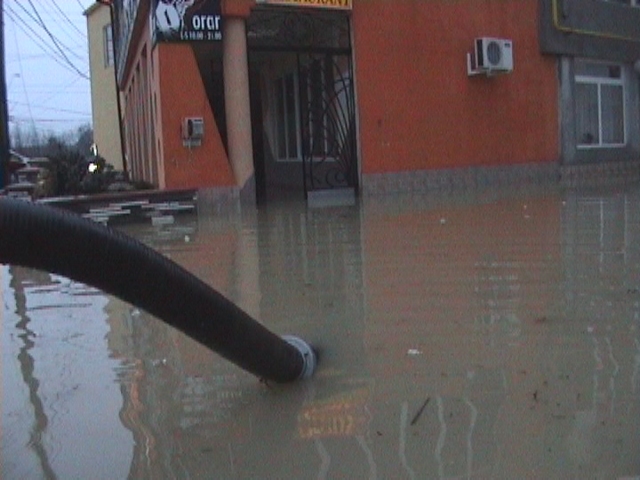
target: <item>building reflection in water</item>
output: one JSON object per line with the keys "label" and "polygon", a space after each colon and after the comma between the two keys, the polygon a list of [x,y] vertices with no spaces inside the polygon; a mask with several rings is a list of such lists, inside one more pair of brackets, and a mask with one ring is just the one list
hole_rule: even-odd
{"label": "building reflection in water", "polygon": [[34,373],[35,367],[35,360],[29,351],[35,347],[34,338],[36,334],[30,327],[31,320],[27,312],[27,304],[25,292],[25,283],[31,287],[41,287],[51,284],[50,276],[46,273],[34,272],[32,276],[27,275],[25,270],[17,268],[9,268],[9,287],[14,292],[15,310],[18,320],[15,324],[15,329],[20,346],[17,358],[23,382],[28,391],[28,399],[33,412],[34,421],[29,431],[27,445],[37,458],[43,478],[52,479],[57,478],[49,459],[49,455],[42,438],[47,429],[49,422],[39,391],[40,382]]}
{"label": "building reflection in water", "polygon": [[[150,228],[133,227],[129,230],[206,281],[276,332],[298,334],[321,349],[321,367],[312,381],[284,387],[264,384],[146,314],[111,298],[105,309],[108,324],[107,347],[121,398],[118,424],[125,426],[133,437],[127,459],[128,478],[543,478],[590,475],[609,478],[640,475],[636,452],[640,439],[640,195],[634,192],[593,195],[547,191],[500,197],[366,199],[361,206],[313,210],[294,205],[272,206],[257,211],[202,218],[192,223]],[[52,419],[46,401],[41,410]]]}
{"label": "building reflection in water", "polygon": [[130,435],[118,421],[117,412],[122,399],[112,373],[113,363],[109,360],[104,337],[108,330],[105,308],[108,299],[100,292],[56,275],[15,267],[3,267],[2,299],[3,405],[2,478],[99,478],[114,474],[124,476],[129,463]]}
{"label": "building reflection in water", "polygon": [[[275,331],[296,333],[320,346],[326,373],[311,384],[282,387],[261,384],[254,378],[173,330],[134,309],[134,314],[110,320],[109,346],[114,356],[123,362],[119,375],[125,400],[121,414],[122,421],[133,433],[136,443],[130,474],[132,478],[206,476],[214,472],[223,479],[281,470],[295,475],[307,475],[306,459],[315,457],[324,449],[330,458],[337,456],[333,446],[323,447],[324,439],[353,439],[362,451],[368,448],[364,440],[370,415],[366,410],[369,394],[369,379],[361,371],[364,356],[362,320],[351,322],[346,331],[342,318],[362,319],[362,301],[361,254],[357,237],[359,230],[357,219],[349,218],[347,222],[332,222],[334,211],[284,210],[258,212],[253,216],[200,223],[185,242],[179,238],[153,246],[205,280]],[[340,218],[358,216],[358,209],[349,209],[339,213]],[[301,458],[297,467],[286,460],[294,450]],[[256,442],[271,449],[268,458],[255,448]],[[326,337],[335,344],[325,350],[321,344]],[[146,238],[146,232],[136,231],[136,235]]]}

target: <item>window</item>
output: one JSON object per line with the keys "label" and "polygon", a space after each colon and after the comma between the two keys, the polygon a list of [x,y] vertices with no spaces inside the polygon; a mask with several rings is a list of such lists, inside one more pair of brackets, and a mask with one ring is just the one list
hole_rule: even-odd
{"label": "window", "polygon": [[270,133],[274,155],[278,161],[301,161],[304,155],[310,155],[312,161],[334,161],[339,153],[339,141],[343,140],[344,134],[340,138],[338,129],[347,118],[347,82],[335,80],[341,74],[335,69],[340,67],[328,58],[317,58],[280,72],[271,81],[270,110]]}
{"label": "window", "polygon": [[621,65],[590,62],[575,60],[575,98],[577,143],[579,148],[616,147],[621,147],[625,145],[624,98],[625,96]]}
{"label": "window", "polygon": [[276,137],[276,145],[277,159],[281,161],[297,160],[301,158],[299,131],[299,100],[297,92],[297,75],[294,73],[288,73],[274,81],[274,89]]}
{"label": "window", "polygon": [[113,31],[110,23],[103,28],[103,44],[104,64],[105,68],[114,66],[114,58],[113,35]]}
{"label": "window", "polygon": [[605,0],[605,1],[622,5],[635,6],[640,6],[640,0]]}

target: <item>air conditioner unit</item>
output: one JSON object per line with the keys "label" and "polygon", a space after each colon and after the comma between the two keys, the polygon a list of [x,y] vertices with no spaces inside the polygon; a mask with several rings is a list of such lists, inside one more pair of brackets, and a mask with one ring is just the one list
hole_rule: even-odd
{"label": "air conditioner unit", "polygon": [[202,117],[187,117],[183,119],[182,126],[182,134],[183,140],[201,140],[204,134],[204,121]]}
{"label": "air conditioner unit", "polygon": [[476,70],[488,73],[504,73],[513,71],[513,42],[509,39],[502,39],[486,37],[475,38],[475,62]]}

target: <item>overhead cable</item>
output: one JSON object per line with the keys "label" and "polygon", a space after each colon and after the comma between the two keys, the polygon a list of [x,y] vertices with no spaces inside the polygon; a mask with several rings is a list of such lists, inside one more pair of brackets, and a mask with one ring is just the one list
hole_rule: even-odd
{"label": "overhead cable", "polygon": [[85,73],[79,70],[68,57],[56,38],[50,31],[47,26],[42,19],[32,1],[33,0],[27,0],[33,11],[37,17],[40,25],[44,30],[52,41],[57,49],[65,60],[73,69],[77,74],[89,80],[89,76]]}
{"label": "overhead cable", "polygon": [[[60,55],[57,50],[51,48],[48,42],[44,39],[19,15],[9,6],[5,4],[4,9],[7,16],[13,21],[16,26],[22,30],[24,34],[44,51],[48,53],[50,58],[65,69],[74,73],[78,73],[76,69],[69,65]],[[83,74],[80,76],[85,79],[89,77]],[[23,7],[18,4],[18,6]]]}

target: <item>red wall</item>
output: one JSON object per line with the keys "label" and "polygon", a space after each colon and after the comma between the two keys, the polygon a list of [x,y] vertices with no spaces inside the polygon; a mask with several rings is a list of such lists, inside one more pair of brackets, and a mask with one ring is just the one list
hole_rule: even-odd
{"label": "red wall", "polygon": [[[363,0],[354,2],[353,19],[357,98],[359,112],[362,167],[363,174],[409,170],[554,161],[559,157],[558,87],[555,58],[540,55],[538,40],[538,0]],[[512,39],[514,44],[514,73],[490,78],[485,76],[467,77],[466,53],[472,51],[474,37],[488,36]]]}
{"label": "red wall", "polygon": [[[226,153],[214,118],[191,46],[186,43],[167,43],[157,45],[158,53],[156,58],[159,64],[157,70],[159,77],[159,93],[158,106],[162,131],[161,136],[166,187],[170,189],[216,186],[233,186],[235,183]],[[189,116],[204,117],[204,135],[201,147],[186,148],[182,145],[181,126],[182,119]]]}

